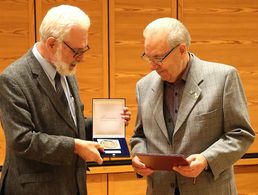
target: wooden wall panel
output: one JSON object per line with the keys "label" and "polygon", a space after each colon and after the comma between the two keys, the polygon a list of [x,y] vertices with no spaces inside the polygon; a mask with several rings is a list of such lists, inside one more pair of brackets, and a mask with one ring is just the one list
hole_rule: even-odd
{"label": "wooden wall panel", "polygon": [[[247,97],[252,125],[258,134],[258,122],[256,114],[258,111],[258,67],[257,63],[258,47],[258,3],[254,0],[226,0],[179,0],[179,18],[188,28],[192,37],[192,44],[189,49],[198,56],[203,59],[229,64],[235,67],[239,70],[240,76],[243,82]],[[255,143],[250,147],[249,152],[258,152],[258,140],[256,139]]]}
{"label": "wooden wall panel", "polygon": [[97,174],[93,175],[94,174],[88,175],[87,176],[87,181],[86,186],[87,184],[88,195],[106,195],[108,194],[107,189],[108,191],[107,184],[107,174],[103,174],[105,173],[101,174]]}
{"label": "wooden wall panel", "polygon": [[3,1],[0,1],[0,73],[8,65],[23,55],[30,47],[34,41],[34,12],[33,1],[29,0],[11,1],[13,0],[7,0]]}
{"label": "wooden wall panel", "polygon": [[153,20],[160,17],[176,17],[176,0],[144,0],[140,1],[134,0],[130,1],[116,0],[109,0],[109,38],[110,48],[109,46],[110,54],[110,97],[125,97],[128,105],[132,112],[132,119],[127,129],[126,136],[128,141],[131,136],[132,136],[134,128],[137,110],[135,89],[136,81],[138,80],[149,72],[149,66],[142,61],[140,57],[144,49],[142,32],[146,25]]}
{"label": "wooden wall panel", "polygon": [[135,173],[133,172],[130,172],[126,173],[112,173],[108,174],[108,194],[111,195],[119,195],[123,194],[124,195],[142,195],[146,193],[147,184],[145,178],[139,179],[137,179]]}
{"label": "wooden wall panel", "polygon": [[[34,10],[33,1],[29,0],[11,1],[13,0],[6,0],[4,1],[0,1],[0,74],[3,70],[3,69],[20,57],[30,48],[33,43],[35,39],[34,32]],[[5,152],[5,140],[3,131],[0,125],[0,165],[2,165],[4,160]]]}
{"label": "wooden wall panel", "polygon": [[[86,12],[89,16],[91,20],[91,25],[89,33],[89,45],[91,49],[85,54],[84,62],[80,63],[77,68],[77,77],[79,84],[81,98],[85,106],[85,115],[91,116],[92,110],[92,98],[101,97],[108,97],[108,48],[107,15],[108,11],[107,6],[107,1],[97,0],[76,0],[56,1],[40,0],[36,2],[37,18],[37,28],[38,30],[43,17],[50,8],[62,4],[67,4],[77,6]],[[37,35],[38,39],[39,41],[39,35]]]}
{"label": "wooden wall panel", "polygon": [[[126,195],[140,195],[145,194],[146,189],[147,185],[146,184],[146,178],[144,177],[140,179],[136,179],[135,173],[130,171],[131,172],[112,173],[104,174],[88,175],[88,184],[89,190],[89,195],[97,194],[102,195],[106,194],[113,195],[119,195],[121,194]],[[258,190],[257,180],[258,178],[258,165],[237,165],[234,167],[235,171],[235,178],[238,191],[238,195],[252,195],[257,194]],[[90,193],[94,190],[100,190],[92,188],[94,187],[99,188],[101,182],[104,188],[104,184],[108,184],[108,193],[102,193],[100,192],[96,193]],[[108,183],[105,183],[105,179],[103,175],[107,175],[108,179]],[[96,184],[92,186],[92,182]],[[90,176],[95,176],[93,177],[89,177]]]}
{"label": "wooden wall panel", "polygon": [[240,166],[235,166],[235,178],[239,195],[257,195],[258,193],[258,187],[257,183],[258,177],[258,166],[256,165],[251,165],[245,166],[247,165],[244,165]]}
{"label": "wooden wall panel", "polygon": [[5,157],[5,153],[6,147],[4,133],[0,124],[0,166],[3,165]]}
{"label": "wooden wall panel", "polygon": [[[128,195],[140,195],[145,194],[146,188],[147,187],[146,182],[146,176],[140,179],[136,178],[135,173],[129,168],[126,172],[126,168],[123,169],[118,166],[117,169],[120,171],[115,171],[115,167],[110,167],[100,168],[102,167],[91,168],[91,172],[88,173],[88,180],[87,182],[89,195],[96,195],[94,194],[103,195],[107,194],[112,195],[121,195],[119,194]],[[235,178],[239,195],[252,195],[257,194],[258,190],[257,180],[258,178],[258,165],[253,165],[253,162],[241,164],[234,166],[235,172]],[[105,189],[99,189],[103,187]]]}

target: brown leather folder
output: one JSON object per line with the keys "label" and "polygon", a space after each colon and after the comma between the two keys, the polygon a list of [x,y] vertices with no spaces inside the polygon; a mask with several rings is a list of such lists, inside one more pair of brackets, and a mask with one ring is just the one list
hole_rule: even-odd
{"label": "brown leather folder", "polygon": [[161,170],[172,171],[172,167],[182,165],[180,166],[185,166],[189,165],[189,164],[184,155],[180,154],[176,154],[166,155],[162,154],[144,153],[137,153],[135,154],[140,160],[140,161],[146,165],[146,167],[150,168],[154,170]]}

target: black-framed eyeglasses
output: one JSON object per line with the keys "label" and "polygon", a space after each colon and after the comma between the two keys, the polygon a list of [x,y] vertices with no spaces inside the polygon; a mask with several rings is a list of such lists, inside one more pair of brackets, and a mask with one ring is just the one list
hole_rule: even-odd
{"label": "black-framed eyeglasses", "polygon": [[70,46],[64,41],[62,42],[74,53],[73,57],[75,58],[80,56],[91,48],[89,46],[88,44],[85,48],[79,49],[75,49]]}
{"label": "black-framed eyeglasses", "polygon": [[155,58],[151,58],[146,55],[145,52],[141,55],[141,58],[149,63],[152,63],[150,62],[160,65],[162,65],[163,61],[167,58],[174,49],[180,45],[179,43],[178,45],[177,45],[169,50],[167,53],[165,53],[163,57]]}

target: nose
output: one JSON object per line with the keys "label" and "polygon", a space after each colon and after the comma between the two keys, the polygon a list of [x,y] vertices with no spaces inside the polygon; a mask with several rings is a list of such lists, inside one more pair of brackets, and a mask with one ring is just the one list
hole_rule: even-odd
{"label": "nose", "polygon": [[75,57],[75,60],[79,62],[82,62],[84,59],[84,53],[83,53],[80,55]]}
{"label": "nose", "polygon": [[151,60],[150,65],[151,70],[155,70],[160,66],[158,64],[152,61]]}

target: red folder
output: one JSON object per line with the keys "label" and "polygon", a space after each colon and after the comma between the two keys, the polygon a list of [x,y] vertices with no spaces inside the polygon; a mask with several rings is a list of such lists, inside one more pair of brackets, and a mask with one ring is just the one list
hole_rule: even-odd
{"label": "red folder", "polygon": [[146,153],[138,153],[134,154],[140,159],[140,161],[146,165],[146,167],[150,168],[154,170],[161,170],[172,171],[172,167],[181,165],[182,166],[188,166],[189,164],[184,155],[180,154],[176,154],[166,155],[162,154]]}

